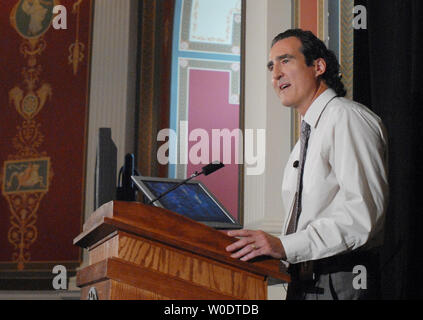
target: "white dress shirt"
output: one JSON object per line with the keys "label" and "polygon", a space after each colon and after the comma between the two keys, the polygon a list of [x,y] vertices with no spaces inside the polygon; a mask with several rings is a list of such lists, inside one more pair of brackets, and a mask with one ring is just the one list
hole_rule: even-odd
{"label": "white dress shirt", "polygon": [[388,200],[387,161],[387,139],[386,132],[380,118],[363,105],[347,99],[338,97],[332,89],[327,89],[311,104],[303,119],[310,125],[311,129],[304,169],[302,197],[302,211],[299,217],[297,231],[289,235],[285,235],[292,211],[297,184],[298,168],[293,168],[293,163],[300,158],[300,142],[296,143],[285,168],[282,189],[282,194],[285,210],[288,214],[280,238],[285,249],[287,262],[294,263],[318,259],[353,250],[365,245],[366,248],[380,245],[383,238],[383,223]]}

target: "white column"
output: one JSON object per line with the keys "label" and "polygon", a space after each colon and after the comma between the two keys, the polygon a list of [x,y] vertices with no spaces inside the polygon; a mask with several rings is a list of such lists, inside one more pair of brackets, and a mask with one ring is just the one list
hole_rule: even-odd
{"label": "white column", "polygon": [[[246,0],[246,49],[245,92],[245,129],[266,129],[266,152],[265,169],[262,175],[251,175],[245,174],[244,187],[244,224],[245,228],[262,230],[277,236],[281,231],[286,212],[283,211],[281,193],[281,187],[284,167],[291,151],[291,110],[281,105],[273,90],[271,82],[271,76],[266,67],[269,57],[271,41],[277,34],[291,27],[291,0]],[[281,285],[269,286],[268,299],[284,299],[286,292]]]}
{"label": "white column", "polygon": [[261,229],[276,235],[280,233],[285,213],[282,208],[281,187],[283,170],[291,150],[291,111],[280,103],[273,90],[271,82],[271,76],[266,67],[269,57],[271,41],[277,34],[291,27],[291,0],[267,0],[263,1],[247,0],[246,35],[245,105],[245,129],[266,129],[266,165],[263,175],[245,175],[244,204],[244,227]]}
{"label": "white column", "polygon": [[137,9],[138,0],[103,0],[95,2],[93,29],[89,116],[86,185],[85,217],[87,218],[93,211],[94,205],[94,176],[98,129],[102,127],[110,127],[112,132],[112,138],[118,149],[118,170],[123,163],[125,153],[134,152],[134,121],[136,86]]}
{"label": "white column", "polygon": [[[98,137],[98,131],[100,127],[110,127],[112,132],[112,138],[117,147],[118,152],[117,159],[117,170],[123,165],[125,153],[134,152],[134,123],[136,88],[136,59],[137,37],[137,0],[102,0],[95,2],[92,43],[91,72],[90,89],[86,172],[85,193],[85,221],[94,210],[94,177],[96,152]],[[82,267],[86,266],[88,262],[86,249],[84,252]]]}

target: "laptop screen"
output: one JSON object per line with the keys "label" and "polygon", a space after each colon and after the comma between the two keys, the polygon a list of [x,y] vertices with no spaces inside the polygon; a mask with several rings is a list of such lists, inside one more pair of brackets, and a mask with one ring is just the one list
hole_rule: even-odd
{"label": "laptop screen", "polygon": [[[214,195],[207,189],[203,183],[197,180],[191,180],[172,191],[153,203],[155,206],[162,207],[182,215],[191,219],[205,224],[216,229],[238,229],[242,228],[239,222],[235,220]],[[182,181],[181,179],[159,178],[138,176],[132,176],[133,181],[146,197],[150,201],[156,198]]]}

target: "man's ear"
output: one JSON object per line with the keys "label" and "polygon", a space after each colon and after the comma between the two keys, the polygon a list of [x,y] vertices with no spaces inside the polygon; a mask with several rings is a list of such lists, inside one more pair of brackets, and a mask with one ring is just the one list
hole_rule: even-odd
{"label": "man's ear", "polygon": [[326,62],[323,58],[319,58],[314,61],[314,65],[315,77],[317,78],[324,74],[326,71]]}

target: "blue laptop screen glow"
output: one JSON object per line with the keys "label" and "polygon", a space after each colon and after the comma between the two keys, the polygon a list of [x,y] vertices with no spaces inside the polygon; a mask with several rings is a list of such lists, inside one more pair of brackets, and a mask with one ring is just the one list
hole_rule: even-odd
{"label": "blue laptop screen glow", "polygon": [[[159,200],[164,207],[194,220],[199,221],[227,222],[231,222],[229,218],[225,215],[219,207],[205,192],[198,184],[185,184],[172,191]],[[170,182],[144,181],[144,183],[156,197],[165,192],[176,184]]]}

